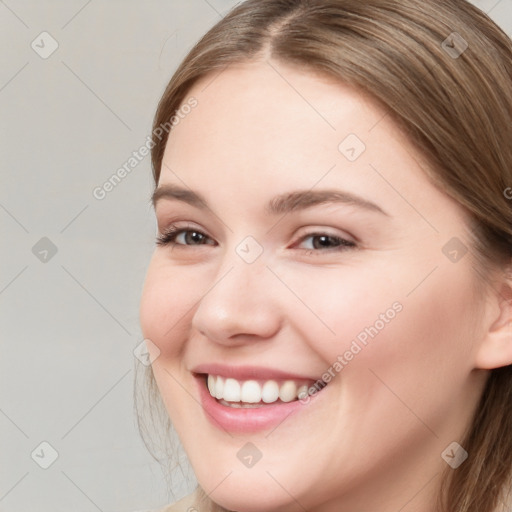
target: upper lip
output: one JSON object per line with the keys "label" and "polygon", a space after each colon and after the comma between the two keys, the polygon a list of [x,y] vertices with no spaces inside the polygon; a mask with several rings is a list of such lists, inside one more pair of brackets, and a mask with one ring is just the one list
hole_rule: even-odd
{"label": "upper lip", "polygon": [[314,381],[322,379],[308,375],[293,373],[273,368],[254,366],[233,366],[217,363],[208,363],[195,366],[191,371],[197,374],[206,374],[231,378],[242,381],[251,379],[260,380],[284,379],[285,380],[309,380]]}

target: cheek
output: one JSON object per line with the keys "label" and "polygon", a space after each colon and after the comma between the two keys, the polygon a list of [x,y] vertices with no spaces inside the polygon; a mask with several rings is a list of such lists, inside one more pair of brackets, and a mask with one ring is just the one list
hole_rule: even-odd
{"label": "cheek", "polygon": [[454,269],[449,262],[440,264],[436,271],[418,287],[414,288],[428,272],[419,268],[395,268],[390,264],[384,269],[365,268],[364,274],[355,268],[341,269],[337,272],[330,269],[317,269],[295,274],[289,271],[285,277],[291,289],[300,290],[302,302],[291,296],[287,299],[288,309],[285,314],[305,336],[305,340],[326,364],[327,379],[339,381],[344,394],[355,397],[353,407],[358,408],[364,405],[360,392],[364,388],[367,397],[373,396],[372,402],[397,399],[380,379],[413,402],[435,403],[442,396],[449,400],[462,388],[471,368],[471,351],[475,335],[468,320],[476,317],[470,279],[471,269]]}
{"label": "cheek", "polygon": [[139,314],[141,328],[144,338],[150,339],[159,349],[164,360],[175,357],[181,350],[190,326],[190,320],[195,305],[199,299],[201,290],[204,286],[194,280],[193,274],[185,270],[168,265],[156,254],[150,264],[146,277],[141,297]]}
{"label": "cheek", "polygon": [[361,354],[373,339],[381,338],[388,329],[402,313],[403,307],[401,303],[403,295],[400,290],[400,284],[392,281],[379,269],[362,269],[352,265],[336,268],[309,268],[301,271],[283,270],[280,274],[291,290],[297,293],[297,297],[285,289],[278,291],[282,298],[283,312],[287,322],[291,322],[315,352],[319,353],[328,365],[332,365],[338,357],[348,351],[347,358],[355,359],[354,354]]}
{"label": "cheek", "polygon": [[416,364],[417,368],[430,367],[432,372],[431,376],[440,377],[447,374],[454,377],[466,375],[471,369],[471,350],[476,332],[473,328],[478,314],[469,277],[471,272],[456,272],[447,263],[441,266],[419,286],[402,298],[403,310],[396,322],[391,326],[396,338],[389,342],[389,348],[397,355],[410,360],[417,360]]}
{"label": "cheek", "polygon": [[200,282],[194,282],[194,273],[178,267],[170,265],[160,255],[155,254],[149,265],[141,296],[139,314],[142,333],[145,339],[151,340],[158,348],[160,353],[151,366],[161,397],[177,431],[179,436],[186,436],[186,429],[190,426],[183,422],[183,410],[187,410],[192,416],[201,414],[200,406],[195,400],[191,400],[189,391],[184,390],[190,386],[190,382],[185,379],[189,377],[182,366],[183,356],[190,330],[190,324],[196,302],[197,304]]}
{"label": "cheek", "polygon": [[[342,393],[355,417],[366,417],[368,426],[377,424],[395,434],[402,429],[404,438],[412,434],[414,430],[418,433],[438,432],[446,418],[453,414],[454,407],[461,407],[461,416],[465,413],[462,404],[468,402],[463,396],[472,366],[471,348],[474,341],[474,335],[468,320],[475,317],[476,313],[468,280],[454,273],[452,267],[442,267],[410,295],[391,293],[383,304],[398,299],[403,309],[381,329],[369,336],[366,345],[359,343],[361,349],[340,372],[340,381]],[[424,427],[417,421],[416,414],[424,423]],[[362,303],[361,309],[367,310],[367,304]],[[361,427],[360,436],[365,431],[365,427]],[[372,325],[378,327],[377,322]]]}

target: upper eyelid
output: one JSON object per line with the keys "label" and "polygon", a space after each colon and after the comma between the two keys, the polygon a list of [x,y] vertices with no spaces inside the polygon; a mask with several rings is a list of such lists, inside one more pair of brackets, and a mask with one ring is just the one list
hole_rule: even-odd
{"label": "upper eyelid", "polygon": [[[292,245],[295,245],[301,243],[310,238],[318,237],[327,235],[327,237],[339,240],[347,243],[342,243],[339,245],[332,248],[326,248],[321,251],[316,252],[326,252],[330,250],[336,250],[341,247],[352,248],[360,248],[359,242],[352,240],[351,237],[346,237],[325,233],[311,232],[304,235],[298,238]],[[312,251],[312,249],[303,249],[307,251]]]}
{"label": "upper eyelid", "polygon": [[[293,246],[306,240],[309,238],[321,236],[326,236],[343,241],[348,242],[347,247],[351,246],[356,247],[360,246],[359,240],[352,236],[347,234],[346,236],[329,232],[329,230],[320,228],[309,228],[309,230],[301,235],[296,236],[291,244]],[[168,227],[163,229],[161,234],[157,237],[158,239],[165,238],[167,232],[172,230],[173,244],[185,246],[194,246],[194,244],[184,244],[176,242],[176,238],[181,234],[192,231],[201,233],[206,238],[214,242],[214,244],[199,244],[196,246],[207,245],[218,245],[217,239],[207,234],[204,229],[188,225],[181,227],[173,223]],[[326,252],[330,249],[326,249],[318,252]],[[334,251],[337,247],[333,247]],[[308,251],[312,249],[304,249]]]}
{"label": "upper eyelid", "polygon": [[[190,224],[190,221],[182,221],[188,223],[187,225],[181,226],[179,222],[171,222],[168,226],[161,228],[157,226],[159,232],[164,233],[172,228],[176,233],[186,231],[196,231],[200,232],[206,236],[213,238],[212,236],[208,234],[204,228],[195,226]],[[305,236],[322,235],[326,235],[338,238],[343,238],[345,237],[352,238],[357,242],[357,237],[345,232],[345,235],[338,233],[331,233],[330,230],[334,228],[318,228],[303,228],[308,230],[304,234],[299,236],[299,238],[303,238]]]}
{"label": "upper eyelid", "polygon": [[201,234],[206,238],[213,241],[215,244],[219,244],[213,237],[209,235],[201,228],[196,228],[190,225],[181,227],[174,224],[174,223],[169,226],[160,230],[157,235],[157,240],[161,240],[167,238],[168,235],[173,237],[173,243],[177,245],[182,245],[186,246],[189,244],[181,244],[176,242],[176,238],[183,233],[190,232],[197,232]]}
{"label": "upper eyelid", "polygon": [[299,238],[303,238],[305,236],[322,235],[326,235],[338,238],[350,239],[350,240],[355,242],[359,242],[358,238],[345,230],[339,228],[329,227],[307,227],[302,234],[302,228],[299,230],[301,234],[297,235]]}
{"label": "upper eyelid", "polygon": [[[206,230],[198,224],[197,225],[190,221],[167,221],[164,223],[157,222],[157,228],[159,233],[164,233],[171,229],[175,230],[176,232],[181,231],[195,230],[200,232],[208,236],[211,236],[204,232],[208,230]],[[160,228],[160,224],[164,224],[161,226]]]}

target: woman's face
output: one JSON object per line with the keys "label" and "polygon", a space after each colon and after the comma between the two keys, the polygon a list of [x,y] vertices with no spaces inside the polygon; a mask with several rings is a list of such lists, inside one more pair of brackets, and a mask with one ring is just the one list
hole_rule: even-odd
{"label": "woman's face", "polygon": [[270,60],[231,67],[196,84],[188,93],[198,101],[173,129],[167,143],[155,203],[159,235],[176,228],[167,244],[157,245],[148,270],[140,308],[142,334],[160,351],[152,366],[159,390],[201,485],[214,501],[229,509],[241,511],[428,511],[440,476],[451,456],[442,453],[454,441],[460,441],[482,388],[486,372],[475,370],[475,354],[482,337],[482,310],[466,225],[463,209],[428,181],[418,154],[377,106],[347,86]]}

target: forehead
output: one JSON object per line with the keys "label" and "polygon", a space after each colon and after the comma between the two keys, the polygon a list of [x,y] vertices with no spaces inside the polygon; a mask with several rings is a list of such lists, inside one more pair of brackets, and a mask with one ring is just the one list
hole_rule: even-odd
{"label": "forehead", "polygon": [[[180,125],[182,129],[186,123],[192,129],[221,137],[225,135],[237,140],[252,136],[265,137],[273,141],[275,135],[279,133],[279,142],[284,143],[290,139],[310,138],[312,132],[318,133],[315,141],[323,139],[328,143],[347,131],[364,133],[383,117],[384,113],[376,104],[359,92],[327,76],[268,60],[232,65],[215,74],[208,74],[193,86],[188,95],[197,99],[198,105],[191,114],[191,120]],[[182,131],[178,125],[173,132],[176,136]]]}
{"label": "forehead", "polygon": [[381,108],[366,95],[329,77],[273,61],[260,61],[230,66],[219,72],[206,75],[190,89],[182,105],[192,97],[197,101],[197,106],[189,111],[171,131],[164,154],[160,183],[182,184],[216,198],[218,206],[237,201],[240,209],[249,199],[261,203],[271,195],[286,193],[292,189],[307,189],[320,186],[339,188],[380,202],[381,206],[392,214],[417,215],[418,211],[435,216],[440,212],[447,213],[446,208],[456,211],[459,206],[431,183],[424,171],[427,163]]}
{"label": "forehead", "polygon": [[260,173],[265,168],[282,173],[286,169],[295,170],[297,178],[303,166],[327,170],[341,158],[346,161],[340,153],[340,143],[347,138],[358,143],[357,151],[370,144],[369,133],[386,115],[379,108],[354,90],[330,78],[270,61],[260,61],[231,66],[215,74],[209,74],[196,83],[188,93],[182,105],[192,97],[197,101],[197,106],[184,116],[171,132],[163,159],[168,165],[191,168],[197,163],[203,167],[205,158],[210,169],[223,170],[230,168],[243,169],[247,176],[255,166]]}

